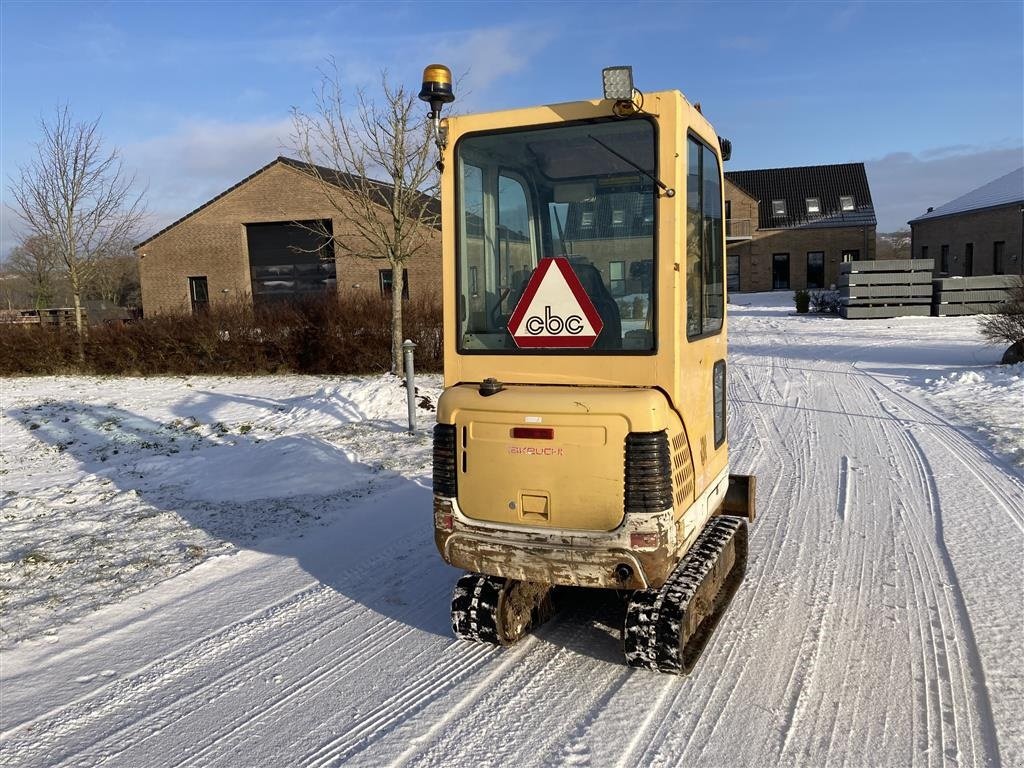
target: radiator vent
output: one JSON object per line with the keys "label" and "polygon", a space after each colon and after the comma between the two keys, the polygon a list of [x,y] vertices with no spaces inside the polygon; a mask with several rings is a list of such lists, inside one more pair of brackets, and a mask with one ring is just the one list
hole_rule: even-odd
{"label": "radiator vent", "polygon": [[626,513],[647,513],[660,512],[673,506],[671,462],[667,431],[642,433],[629,433],[626,438],[624,475],[625,479],[624,508]]}
{"label": "radiator vent", "polygon": [[456,429],[454,425],[438,424],[434,427],[433,438],[433,491],[435,495],[451,498],[457,496],[456,449]]}

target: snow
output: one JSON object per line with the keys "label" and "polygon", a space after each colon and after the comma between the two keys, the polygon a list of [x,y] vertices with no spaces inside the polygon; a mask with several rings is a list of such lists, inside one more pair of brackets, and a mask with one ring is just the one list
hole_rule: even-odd
{"label": "snow", "polygon": [[925,381],[925,393],[928,400],[945,413],[958,418],[982,433],[995,449],[1013,458],[1018,465],[1024,466],[1024,363],[976,370],[956,371]]}
{"label": "snow", "polygon": [[758,520],[752,525],[748,575],[693,675],[675,679],[622,666],[618,634],[622,608],[612,595],[578,591],[555,619],[513,649],[478,646],[451,639],[447,604],[458,573],[439,560],[431,536],[429,435],[440,379],[420,377],[419,433],[405,434],[405,391],[393,377],[23,378],[2,381],[0,493],[0,765],[677,765],[1024,765],[1022,657],[1024,653],[1024,475],[1024,368],[995,365],[1002,350],[983,345],[973,317],[854,321],[794,314],[788,293],[737,295],[730,306],[730,440],[733,469],[758,475]]}

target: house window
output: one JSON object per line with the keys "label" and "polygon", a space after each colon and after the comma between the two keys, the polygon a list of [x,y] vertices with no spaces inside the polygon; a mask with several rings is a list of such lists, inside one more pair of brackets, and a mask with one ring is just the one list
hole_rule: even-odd
{"label": "house window", "polygon": [[731,200],[725,200],[725,218],[727,221],[732,218],[731,213]]}
{"label": "house window", "polygon": [[613,296],[621,296],[625,294],[625,261],[613,261],[609,263],[609,282],[610,290]]}
{"label": "house window", "polygon": [[581,217],[580,224],[581,228],[588,229],[593,228],[594,220],[594,211],[584,211],[581,213]]}
{"label": "house window", "polygon": [[1004,262],[1005,252],[1005,241],[997,241],[993,243],[993,274],[1000,275],[1005,274],[1005,266]]}
{"label": "house window", "polygon": [[927,259],[928,257],[929,247],[926,245],[921,246],[920,257],[922,259]]}
{"label": "house window", "polygon": [[332,223],[330,219],[293,222],[282,221],[246,224],[245,228],[253,298],[256,303],[262,304],[282,300],[287,301],[336,291],[337,270],[332,242]]}
{"label": "house window", "polygon": [[625,211],[622,209],[613,209],[611,219],[612,226],[620,228],[624,226],[625,222]]}
{"label": "house window", "polygon": [[840,207],[843,212],[853,211],[855,208],[854,196],[840,196]]}
{"label": "house window", "polygon": [[949,245],[942,245],[940,249],[940,271],[943,273],[949,273]]}
{"label": "house window", "polygon": [[[392,295],[393,277],[393,271],[390,269],[381,269],[379,272],[380,287],[382,296],[390,297]],[[406,300],[409,298],[409,282],[407,269],[403,269],[403,283],[402,298]]]}
{"label": "house window", "polygon": [[777,253],[773,255],[772,271],[773,281],[773,289],[788,289],[790,285],[789,268],[789,253]]}
{"label": "house window", "polygon": [[807,253],[807,289],[820,289],[824,287],[824,252],[816,251]]}
{"label": "house window", "polygon": [[851,262],[859,260],[859,249],[848,249],[842,251],[841,258],[843,262]]}
{"label": "house window", "polygon": [[820,199],[816,197],[806,198],[805,202],[806,206],[806,211],[808,215],[817,215],[821,213]]}
{"label": "house window", "polygon": [[197,315],[206,313],[209,308],[209,302],[208,281],[206,276],[190,276],[188,279],[192,314]]}
{"label": "house window", "polygon": [[965,276],[973,276],[974,272],[974,252],[973,243],[967,243],[965,246],[965,263],[964,272]]}
{"label": "house window", "polygon": [[771,200],[773,216],[776,217],[782,217],[786,216],[786,203],[784,199]]}

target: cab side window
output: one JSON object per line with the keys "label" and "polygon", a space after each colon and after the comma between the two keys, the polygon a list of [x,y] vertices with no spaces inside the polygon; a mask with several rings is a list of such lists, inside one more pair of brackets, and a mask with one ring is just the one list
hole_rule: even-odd
{"label": "cab side window", "polygon": [[711,149],[691,136],[688,141],[686,268],[686,317],[687,337],[692,339],[721,330],[724,316],[724,280],[722,196],[718,159]]}

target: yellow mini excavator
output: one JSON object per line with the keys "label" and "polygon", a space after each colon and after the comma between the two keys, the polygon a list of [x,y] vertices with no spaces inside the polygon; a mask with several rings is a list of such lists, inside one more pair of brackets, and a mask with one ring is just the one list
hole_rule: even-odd
{"label": "yellow mini excavator", "polygon": [[678,674],[690,672],[745,573],[748,520],[754,520],[754,477],[730,475],[726,421],[727,340],[722,167],[732,148],[678,90],[643,94],[633,87],[631,67],[604,69],[604,99],[443,118],[440,111],[455,98],[448,67],[427,66],[420,98],[427,102],[440,155],[443,246],[444,385],[434,433],[433,502],[436,545],[446,562],[467,571],[454,588],[451,617],[458,638],[510,645],[551,615],[551,588],[566,585],[620,590],[628,599],[622,637],[627,664]]}

